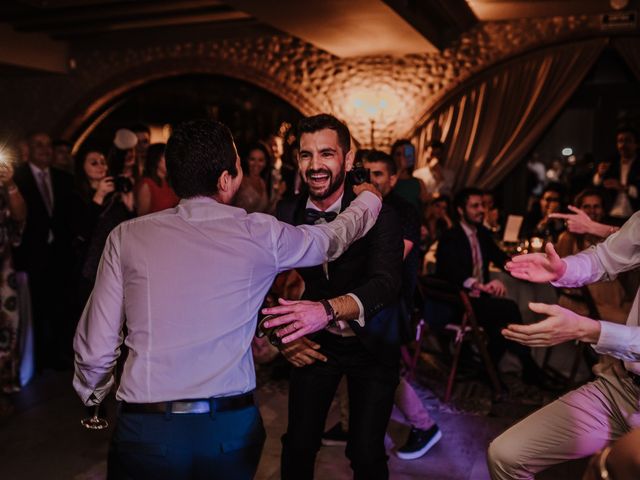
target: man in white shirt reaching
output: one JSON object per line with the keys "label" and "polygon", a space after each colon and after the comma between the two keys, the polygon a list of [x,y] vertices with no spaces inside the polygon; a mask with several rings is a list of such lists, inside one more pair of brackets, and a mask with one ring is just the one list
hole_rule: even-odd
{"label": "man in white shirt reaching", "polygon": [[[611,362],[596,370],[597,379],[573,391],[539,410],[506,431],[491,443],[488,454],[489,469],[493,479],[533,479],[536,473],[563,461],[592,455],[640,424],[640,334],[639,289],[625,325],[584,317],[557,305],[531,303],[530,307],[534,312],[547,315],[546,319],[532,325],[511,325],[503,331],[505,337],[532,347],[545,347],[568,341],[577,340],[591,344],[598,353],[609,355],[624,362]],[[603,242],[578,254],[560,259],[551,243],[546,246],[546,254],[532,254],[515,257],[507,266],[514,277],[534,282],[551,282],[556,286],[577,287],[605,279],[613,279],[619,273],[630,270],[640,265],[640,212],[636,212],[622,227]]]}
{"label": "man in white shirt reaching", "polygon": [[230,204],[243,178],[240,162],[229,128],[215,121],[201,120],[186,123],[177,128],[167,143],[166,161],[173,188],[181,200],[177,207],[122,223],[109,235],[100,264],[95,285],[78,326],[74,343],[76,353],[74,387],[86,406],[100,404],[114,383],[113,371],[123,341],[129,351],[115,397],[122,402],[108,458],[108,479],[251,479],[255,474],[265,436],[260,415],[253,401],[255,376],[250,344],[255,331],[258,309],[278,272],[316,265],[335,259],[374,225],[382,204],[372,185],[357,187],[358,198],[329,225],[292,227],[264,214],[250,214]]}

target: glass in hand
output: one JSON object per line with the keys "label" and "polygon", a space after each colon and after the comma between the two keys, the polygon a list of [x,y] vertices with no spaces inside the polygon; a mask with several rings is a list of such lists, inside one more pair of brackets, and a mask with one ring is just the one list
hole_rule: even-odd
{"label": "glass in hand", "polygon": [[93,416],[85,418],[80,421],[81,425],[87,429],[96,430],[106,429],[109,425],[107,419],[98,417],[100,405],[95,405],[94,407]]}

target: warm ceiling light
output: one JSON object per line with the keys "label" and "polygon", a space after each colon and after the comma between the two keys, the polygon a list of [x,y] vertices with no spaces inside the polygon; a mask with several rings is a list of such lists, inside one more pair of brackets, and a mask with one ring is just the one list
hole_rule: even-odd
{"label": "warm ceiling light", "polygon": [[623,9],[627,7],[629,3],[629,0],[610,0],[610,4],[613,9],[615,10],[619,10]]}
{"label": "warm ceiling light", "polygon": [[389,88],[381,88],[376,90],[360,89],[355,91],[351,94],[348,102],[354,115],[365,118],[369,120],[380,120],[389,115],[393,116],[398,112],[400,102],[396,94]]}

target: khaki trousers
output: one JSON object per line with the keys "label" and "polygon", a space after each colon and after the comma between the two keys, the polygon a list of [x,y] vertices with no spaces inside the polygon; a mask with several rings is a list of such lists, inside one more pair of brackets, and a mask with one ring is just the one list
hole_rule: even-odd
{"label": "khaki trousers", "polygon": [[640,388],[632,382],[621,363],[617,361],[609,361],[602,365],[598,365],[593,369],[597,376],[596,380],[568,393],[555,401],[535,412],[506,431],[490,444],[488,452],[488,465],[492,480],[533,479],[535,474],[553,465],[569,460],[592,455],[632,429],[640,426]]}

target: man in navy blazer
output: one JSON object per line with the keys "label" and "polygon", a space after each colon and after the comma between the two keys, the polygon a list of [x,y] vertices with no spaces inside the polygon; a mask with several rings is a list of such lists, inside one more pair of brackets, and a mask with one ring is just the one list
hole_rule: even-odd
{"label": "man in navy blazer", "polygon": [[[388,478],[387,458],[384,445],[384,438],[399,378],[399,344],[398,304],[402,278],[403,243],[401,227],[396,211],[384,204],[375,225],[365,237],[356,242],[338,259],[325,265],[297,270],[305,281],[303,300],[296,302],[280,300],[281,305],[263,311],[284,315],[271,324],[285,324],[280,333],[285,345],[280,350],[295,367],[292,371],[290,386],[288,428],[283,438],[282,478],[300,480],[313,478],[315,459],[321,443],[326,417],[339,382],[343,375],[347,377],[349,400],[349,435],[346,451],[356,478],[375,480]],[[309,192],[280,205],[278,217],[293,224],[328,222],[354,198],[351,186],[345,182],[346,172],[352,168],[353,154],[350,148],[350,135],[346,126],[329,114],[304,118],[299,125],[300,152],[299,157],[300,170]]]}
{"label": "man in navy blazer", "polygon": [[509,258],[500,249],[493,239],[490,232],[482,225],[485,211],[482,201],[483,190],[473,188],[465,188],[455,196],[454,205],[459,216],[459,222],[441,236],[436,253],[436,275],[459,287],[467,290],[477,319],[489,337],[488,350],[496,366],[505,352],[510,351],[518,357],[523,367],[523,382],[537,384],[547,381],[531,357],[529,348],[504,338],[500,331],[508,325],[523,322],[516,302],[506,298],[506,287],[499,279],[489,279],[489,263],[502,269]]}

